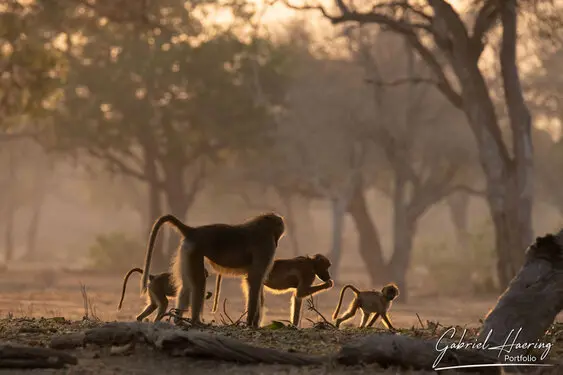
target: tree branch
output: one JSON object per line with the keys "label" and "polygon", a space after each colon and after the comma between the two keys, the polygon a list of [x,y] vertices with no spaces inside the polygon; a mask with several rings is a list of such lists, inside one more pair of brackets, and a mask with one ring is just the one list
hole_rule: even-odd
{"label": "tree branch", "polygon": [[487,197],[486,196],[486,192],[485,191],[473,188],[466,185],[454,185],[449,188],[446,192],[446,196],[453,194],[457,192],[462,192],[472,196],[483,198]]}
{"label": "tree branch", "polygon": [[498,0],[487,0],[482,6],[477,15],[473,28],[473,32],[470,41],[475,54],[475,58],[478,60],[484,49],[485,42],[483,40],[488,31],[492,29],[500,14],[500,5]]}
{"label": "tree branch", "polygon": [[405,77],[397,79],[390,81],[376,80],[369,78],[364,78],[364,82],[373,84],[382,87],[393,87],[402,85],[407,84],[431,84],[437,86],[439,83],[435,80],[430,78],[420,77]]}
{"label": "tree branch", "polygon": [[[111,166],[116,167],[125,175],[135,178],[143,182],[147,182],[149,178],[142,173],[127,165],[121,160],[119,160],[116,156],[109,153],[109,151],[99,151],[95,149],[91,148],[87,148],[87,152],[91,155],[97,158],[105,160],[110,163]],[[161,186],[161,182],[158,182],[157,186]]]}

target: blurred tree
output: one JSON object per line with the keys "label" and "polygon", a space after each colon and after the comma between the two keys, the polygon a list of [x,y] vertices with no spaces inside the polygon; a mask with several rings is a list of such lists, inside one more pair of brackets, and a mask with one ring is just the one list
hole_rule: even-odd
{"label": "blurred tree", "polygon": [[[254,60],[251,56],[252,47],[256,40],[247,41],[240,38],[230,29],[211,27],[200,33],[197,38],[181,33],[163,32],[160,28],[144,29],[126,24],[100,22],[97,27],[84,28],[80,31],[84,42],[74,44],[72,36],[65,39],[70,46],[68,54],[70,68],[69,81],[65,88],[64,107],[56,118],[55,133],[56,146],[61,149],[86,151],[89,155],[106,162],[111,171],[138,179],[149,186],[149,224],[162,214],[159,197],[162,192],[172,214],[184,219],[202,185],[211,165],[226,162],[242,153],[252,153],[263,148],[268,141],[269,109],[257,102],[252,81]],[[258,61],[258,69],[266,75],[277,76],[277,62],[264,53]],[[163,4],[156,12],[170,14],[163,22],[174,23],[174,15],[186,11]]]}
{"label": "blurred tree", "polygon": [[393,250],[388,264],[384,262],[378,233],[374,223],[369,216],[362,188],[358,188],[350,206],[350,212],[356,223],[360,237],[360,252],[372,251],[377,263],[377,284],[392,280],[399,285],[403,302],[408,298],[406,275],[409,268],[413,244],[418,221],[431,207],[456,191],[475,192],[469,187],[462,184],[474,158],[472,143],[467,141],[467,135],[451,130],[451,122],[464,122],[460,111],[443,100],[432,86],[407,81],[403,84],[387,84],[382,77],[392,81],[401,77],[416,77],[425,75],[426,67],[420,59],[416,59],[409,44],[403,46],[400,39],[394,34],[382,32],[378,33],[362,28],[348,30],[352,56],[365,70],[367,82],[373,87],[375,110],[377,115],[365,135],[373,141],[376,148],[382,152],[388,173],[379,175],[374,185],[391,199],[393,210]]}
{"label": "blurred tree", "polygon": [[37,14],[34,7],[15,0],[9,0],[2,3],[0,10],[0,86],[0,142],[28,135],[32,130],[29,125],[34,117],[40,116],[55,108],[56,100],[60,91],[60,85],[64,78],[65,68],[61,53],[53,45],[51,35],[45,35],[35,28]]}
{"label": "blurred tree", "polygon": [[[553,3],[549,1],[531,2],[483,0],[471,2],[467,7],[473,19],[471,24],[463,20],[458,10],[446,0],[432,0],[422,4],[415,1],[394,2],[390,1],[375,1],[373,6],[361,10],[343,0],[335,0],[337,13],[332,15],[321,6],[289,6],[300,9],[317,9],[334,24],[351,22],[378,25],[403,37],[430,68],[432,78],[419,77],[419,80],[432,81],[453,105],[464,111],[478,146],[480,162],[487,181],[486,197],[491,213],[495,230],[498,275],[502,288],[506,287],[523,263],[524,251],[533,240],[531,216],[533,197],[533,151],[531,135],[532,122],[522,92],[516,55],[518,12],[534,14],[538,8],[538,3]],[[487,37],[497,24],[501,24],[500,50],[498,56],[502,80],[505,107],[508,114],[512,143],[507,143],[503,140],[501,127],[485,76],[480,66],[480,60],[488,44]]]}

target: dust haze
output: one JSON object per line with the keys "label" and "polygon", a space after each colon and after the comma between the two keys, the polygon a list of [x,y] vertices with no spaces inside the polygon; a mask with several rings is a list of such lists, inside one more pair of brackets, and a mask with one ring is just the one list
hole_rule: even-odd
{"label": "dust haze", "polygon": [[[148,31],[136,38],[134,30],[115,21],[93,22],[79,30],[71,23],[60,31],[60,69],[65,79],[40,93],[57,102],[47,111],[13,117],[12,109],[1,108],[6,128],[0,131],[0,248],[2,263],[0,278],[0,316],[61,316],[80,320],[86,313],[104,320],[132,320],[143,306],[135,275],[129,285],[122,311],[116,312],[123,274],[131,267],[142,267],[150,227],[157,217],[170,212],[193,226],[215,223],[238,223],[266,211],[279,212],[287,221],[287,233],[276,250],[279,259],[321,253],[331,258],[335,288],[316,297],[321,310],[330,316],[341,286],[348,283],[367,289],[380,289],[386,282],[398,282],[405,299],[396,303],[391,315],[395,325],[408,327],[419,324],[417,316],[450,324],[477,324],[504,288],[497,271],[494,223],[486,193],[491,180],[483,173],[481,151],[466,114],[437,88],[430,68],[401,36],[372,27],[330,26],[318,16],[315,22],[325,27],[323,34],[296,11],[292,17],[263,25],[234,19],[232,30],[221,33],[207,32],[201,44],[171,43],[170,38],[188,39],[201,30],[184,30],[181,37]],[[559,70],[561,53],[547,47],[529,52],[540,68],[520,74],[533,121],[534,175],[532,222],[534,237],[559,229],[563,212],[563,195],[560,188],[563,156],[559,125],[561,109],[549,99],[562,93]],[[504,141],[511,145],[509,117],[502,103],[497,61],[490,56],[482,63]],[[158,238],[159,260],[151,272],[164,272],[180,237],[167,228]],[[244,306],[237,279],[225,279],[222,295],[232,316],[241,314]],[[266,295],[266,321],[289,317],[289,297]],[[206,300],[203,319],[219,321]],[[234,38],[239,33],[260,39],[253,44]],[[85,312],[81,288],[86,288],[90,311]],[[170,17],[188,17],[178,10],[170,10]],[[213,287],[214,276],[208,278],[208,291]]]}

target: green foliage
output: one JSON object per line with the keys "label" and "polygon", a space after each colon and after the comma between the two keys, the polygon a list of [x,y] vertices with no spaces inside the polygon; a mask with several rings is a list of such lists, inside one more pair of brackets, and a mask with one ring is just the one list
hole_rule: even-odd
{"label": "green foliage", "polygon": [[0,78],[0,126],[6,128],[12,118],[25,114],[40,115],[47,110],[53,110],[60,93],[60,87],[66,72],[65,61],[61,53],[52,46],[53,39],[40,32],[35,24],[36,14],[31,10],[25,8],[10,0],[0,11],[0,58],[2,66],[2,74]]}
{"label": "green foliage", "polygon": [[141,264],[143,251],[144,247],[142,243],[132,239],[123,233],[117,232],[97,235],[94,243],[89,250],[89,256],[91,265],[94,269],[107,271],[124,272],[131,268],[131,264]]}

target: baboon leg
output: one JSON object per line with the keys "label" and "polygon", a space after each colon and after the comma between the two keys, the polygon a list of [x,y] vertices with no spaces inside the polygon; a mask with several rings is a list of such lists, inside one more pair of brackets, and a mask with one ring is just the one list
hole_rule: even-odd
{"label": "baboon leg", "polygon": [[348,310],[345,312],[341,318],[336,319],[335,325],[338,327],[344,322],[348,320],[353,317],[356,313],[356,312],[359,307],[359,303],[357,299],[358,298],[355,298],[350,305]]}
{"label": "baboon leg", "polygon": [[362,316],[360,324],[360,328],[364,328],[370,316],[370,313],[365,311],[362,308],[361,311]]}
{"label": "baboon leg", "polygon": [[368,324],[367,327],[372,327],[373,325],[376,321],[380,315],[379,313],[376,313],[372,315],[371,319]]}
{"label": "baboon leg", "polygon": [[203,307],[205,295],[205,288],[206,286],[204,260],[203,256],[195,254],[190,254],[189,261],[190,271],[188,276],[192,288],[191,292],[192,292],[191,300],[192,304],[191,319],[193,324],[201,322],[201,314]]}
{"label": "baboon leg", "polygon": [[157,305],[154,303],[150,302],[145,308],[136,318],[137,321],[142,321],[148,316],[154,312],[157,308]]}
{"label": "baboon leg", "polygon": [[[182,318],[184,311],[188,309],[192,289],[191,268],[190,258],[191,258],[194,251],[193,246],[190,242],[183,240],[181,245],[178,250],[177,257],[174,264],[174,277],[177,285],[176,304],[177,314]],[[178,319],[175,319],[176,323],[178,323]]]}
{"label": "baboon leg", "polygon": [[257,328],[259,325],[261,320],[260,297],[263,293],[263,275],[257,273],[249,274],[246,280],[248,293],[247,300],[247,323],[249,326]]}
{"label": "baboon leg", "polygon": [[298,297],[295,293],[292,297],[291,306],[291,324],[295,326],[296,327],[298,327],[300,322],[300,315],[302,304],[302,298]]}
{"label": "baboon leg", "polygon": [[388,318],[387,313],[383,313],[381,316],[383,321],[385,322],[389,329],[394,330],[396,330],[393,326]]}
{"label": "baboon leg", "polygon": [[158,306],[158,310],[154,322],[157,322],[161,320],[166,313],[168,306],[168,298],[165,297],[167,296],[160,296],[162,297],[157,300]]}
{"label": "baboon leg", "polygon": [[260,323],[260,319],[263,317],[264,311],[264,290],[262,290],[260,294],[259,306],[256,315],[255,313],[255,318],[253,322],[253,326],[258,327]]}

